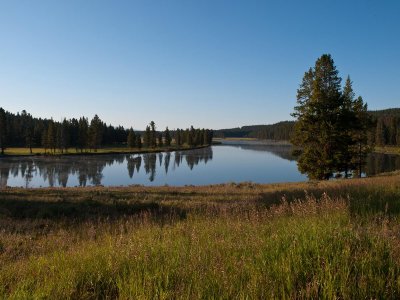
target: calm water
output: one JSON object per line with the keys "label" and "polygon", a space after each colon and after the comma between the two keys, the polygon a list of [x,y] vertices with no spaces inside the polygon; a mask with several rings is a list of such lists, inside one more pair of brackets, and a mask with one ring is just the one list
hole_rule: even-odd
{"label": "calm water", "polygon": [[[268,183],[302,181],[308,178],[297,170],[296,160],[291,156],[291,146],[270,146],[259,143],[239,143],[235,142],[201,149],[168,153],[133,155],[124,155],[74,156],[56,157],[0,158],[0,186],[46,187],[51,186],[86,186],[93,185],[116,186],[124,186],[137,184],[150,185],[201,185],[221,183],[250,181],[258,183]],[[400,156],[379,154],[374,154],[369,157],[366,169],[367,175],[400,169]]]}

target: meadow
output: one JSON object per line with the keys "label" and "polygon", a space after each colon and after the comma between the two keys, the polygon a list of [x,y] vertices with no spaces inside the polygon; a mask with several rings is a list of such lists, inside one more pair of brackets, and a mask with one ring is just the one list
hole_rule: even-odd
{"label": "meadow", "polygon": [[400,298],[400,173],[393,173],[385,176],[358,179],[263,185],[248,183],[193,187],[151,187],[135,186],[120,188],[90,187],[86,188],[54,188],[32,189],[8,188],[0,190],[0,298],[21,299],[198,299],[207,298],[230,299],[308,298]]}
{"label": "meadow", "polygon": [[62,151],[59,148],[54,151],[39,147],[32,148],[32,153],[30,152],[30,148],[22,147],[10,147],[5,149],[4,156],[18,156],[53,155],[90,155],[113,154],[139,154],[148,153],[169,152],[179,150],[185,150],[203,148],[209,145],[194,146],[190,146],[185,144],[186,145],[178,146],[174,145],[157,148],[144,147],[140,148],[131,148],[124,146],[106,147],[102,147],[96,150],[90,149],[84,149],[82,150],[74,148],[69,148]]}

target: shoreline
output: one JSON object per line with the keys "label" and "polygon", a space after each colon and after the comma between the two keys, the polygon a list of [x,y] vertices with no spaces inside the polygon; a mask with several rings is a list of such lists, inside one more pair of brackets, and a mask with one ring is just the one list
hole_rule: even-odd
{"label": "shoreline", "polygon": [[[240,143],[240,144],[244,143],[255,144],[266,145],[275,146],[273,145],[280,146],[290,146],[294,147],[293,144],[286,140],[268,140],[253,138],[214,138],[213,141],[215,141],[219,144],[224,144],[223,141],[228,142],[225,144],[232,144],[236,142]],[[371,153],[378,153],[387,154],[400,155],[400,146],[375,146]]]}
{"label": "shoreline", "polygon": [[[3,158],[27,157],[51,157],[74,156],[88,156],[107,155],[130,154],[137,154],[160,153],[165,152],[184,151],[193,150],[205,148],[212,146],[213,145],[203,145],[194,147],[166,148],[161,148],[151,149],[127,151],[115,151],[113,150],[107,151],[105,147],[97,150],[103,151],[107,152],[77,152],[71,153],[73,152],[59,153],[52,154],[46,153],[47,154],[42,153],[22,154],[8,154],[0,155],[0,159]],[[13,149],[12,147],[8,149]]]}
{"label": "shoreline", "polygon": [[217,183],[213,184],[195,185],[190,184],[186,185],[156,185],[152,186],[140,184],[122,185],[97,185],[75,186],[68,186],[64,187],[60,186],[46,186],[34,187],[8,186],[0,187],[0,193],[8,191],[19,191],[23,193],[30,193],[27,191],[38,192],[41,194],[48,192],[57,192],[59,191],[68,193],[73,192],[83,193],[100,191],[110,193],[114,192],[118,193],[129,192],[136,192],[139,190],[144,193],[167,192],[186,192],[191,191],[188,193],[196,192],[200,192],[205,190],[222,191],[229,193],[239,189],[250,189],[257,193],[262,190],[286,191],[295,190],[299,190],[303,191],[320,187],[326,188],[340,186],[350,186],[356,183],[364,182],[374,182],[374,180],[381,180],[382,182],[387,178],[400,178],[400,170],[386,172],[367,177],[341,178],[333,180],[312,180],[281,182],[259,183],[250,181],[230,182]]}

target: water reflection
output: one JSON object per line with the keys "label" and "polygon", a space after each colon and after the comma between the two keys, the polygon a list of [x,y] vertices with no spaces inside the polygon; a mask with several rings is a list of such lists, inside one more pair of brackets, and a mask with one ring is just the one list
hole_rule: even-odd
{"label": "water reflection", "polygon": [[127,158],[127,162],[128,174],[130,178],[132,178],[135,172],[135,168],[137,173],[138,173],[140,169],[142,161],[142,157],[141,156],[133,157],[128,156]]}
{"label": "water reflection", "polygon": [[[128,176],[131,180],[138,174],[142,172],[146,174],[148,182],[153,182],[157,176],[157,172],[164,172],[164,175],[168,174],[170,166],[171,156],[174,156],[174,171],[182,162],[185,158],[188,167],[192,170],[197,165],[202,162],[207,163],[208,160],[212,159],[212,147],[205,148],[187,151],[180,151],[172,153],[153,153],[137,155],[109,155],[87,156],[40,157],[26,157],[2,158],[0,161],[0,187],[13,186],[36,187],[41,186],[60,187],[73,186],[102,185],[106,167],[117,167],[122,165],[126,165]],[[124,176],[119,171],[116,177]],[[143,171],[140,170],[143,164]],[[73,178],[73,182],[69,181]]]}
{"label": "water reflection", "polygon": [[[85,156],[0,158],[0,187],[11,186],[36,187],[45,186],[55,187],[100,185],[112,186],[137,184],[152,185],[162,185],[166,184],[175,185],[195,184],[196,185],[221,183],[233,181],[235,182],[250,181],[261,183],[287,182],[307,180],[305,176],[298,171],[291,147],[282,145],[244,144],[231,144],[186,151],[180,151],[169,153],[155,153],[136,155],[109,155]],[[367,176],[400,169],[400,155],[373,154],[368,157],[365,172]]]}
{"label": "water reflection", "polygon": [[253,151],[264,152],[268,152],[280,158],[291,161],[295,161],[297,159],[296,158],[293,154],[292,147],[288,145],[273,145],[258,143],[252,143],[246,142],[248,143],[228,143],[223,145],[226,146],[232,146],[237,147],[240,149]]}
{"label": "water reflection", "polygon": [[400,169],[400,155],[390,154],[374,153],[368,157],[366,167],[365,165],[367,177],[368,176],[370,176],[385,172],[389,172],[393,171],[398,170]]}

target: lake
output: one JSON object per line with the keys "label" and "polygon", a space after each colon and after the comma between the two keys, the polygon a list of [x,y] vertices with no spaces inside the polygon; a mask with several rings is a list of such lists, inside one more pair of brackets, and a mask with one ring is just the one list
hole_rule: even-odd
{"label": "lake", "polygon": [[[292,148],[287,145],[270,145],[260,142],[250,142],[224,141],[223,144],[205,148],[167,153],[160,153],[133,155],[124,154],[47,157],[13,157],[0,159],[0,187],[10,186],[27,187],[42,187],[91,186],[95,185],[114,186],[142,185],[151,186],[169,185],[173,186],[218,184],[219,183],[250,181],[256,183],[271,183],[304,181],[308,178],[298,171],[295,159],[291,154]],[[365,172],[367,176],[389,171],[400,169],[400,155],[374,154],[369,155]]]}

